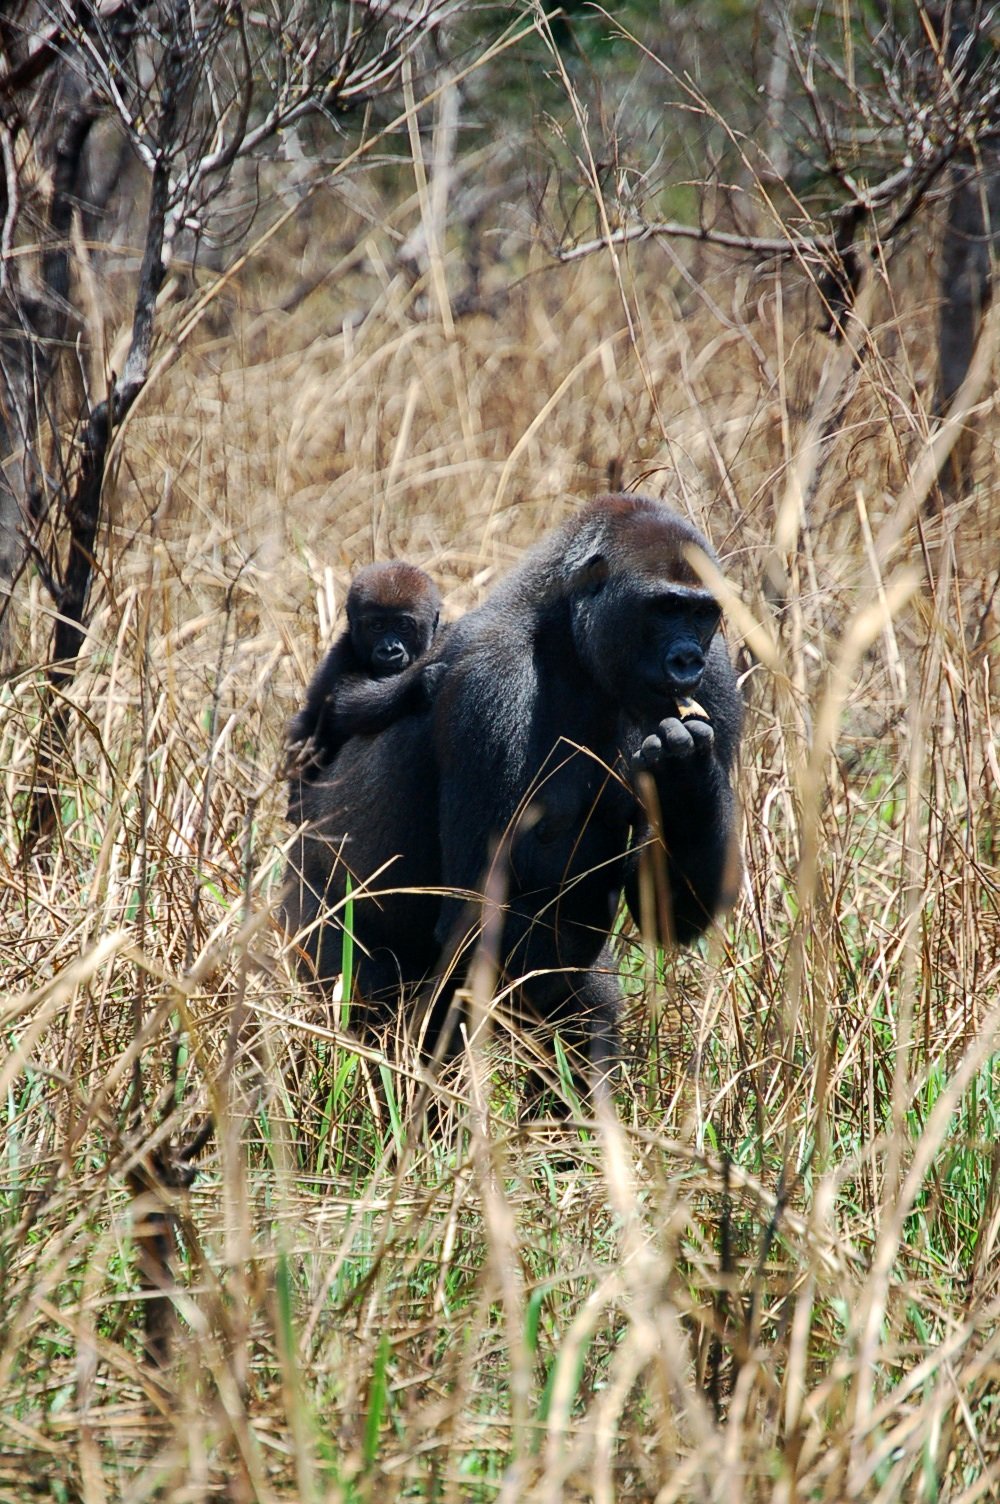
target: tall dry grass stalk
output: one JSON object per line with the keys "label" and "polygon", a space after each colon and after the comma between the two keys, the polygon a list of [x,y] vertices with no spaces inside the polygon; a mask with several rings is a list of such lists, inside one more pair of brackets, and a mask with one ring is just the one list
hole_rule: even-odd
{"label": "tall dry grass stalk", "polygon": [[[428,287],[397,275],[386,246],[392,217],[325,224],[317,207],[308,231],[352,267],[288,315],[274,309],[283,266],[310,251],[295,227],[231,281],[127,427],[110,493],[111,513],[64,762],[59,840],[20,867],[12,855],[34,772],[38,672],[51,627],[39,588],[20,601],[13,675],[2,686],[4,1024],[0,1499],[316,1500],[963,1500],[1000,1497],[1000,1158],[997,682],[998,468],[987,374],[968,402],[977,433],[972,484],[947,510],[937,504],[928,295],[916,257],[904,303],[873,284],[844,347],[819,334],[810,289],[648,244],[558,270],[533,257],[492,314],[454,315],[436,238]],[[606,481],[609,468],[693,515],[725,557],[732,647],[746,644],[747,741],[740,775],[746,878],[740,903],[697,952],[661,958],[621,933],[629,1058],[612,1115],[527,1116],[518,1085],[539,1048],[496,1015],[486,983],[466,1055],[431,1088],[406,1044],[358,1045],[343,1009],[303,988],[271,912],[288,832],[280,774],[283,728],[335,623],[351,569],[375,557],[406,555],[435,573],[455,614],[473,603],[533,538]],[[146,1361],[143,1306],[166,1320],[167,1362]],[[135,1250],[160,1237],[169,1265],[143,1283]],[[433,185],[418,176],[419,204],[434,219]],[[182,1154],[206,1123],[213,1135],[189,1162]]]}

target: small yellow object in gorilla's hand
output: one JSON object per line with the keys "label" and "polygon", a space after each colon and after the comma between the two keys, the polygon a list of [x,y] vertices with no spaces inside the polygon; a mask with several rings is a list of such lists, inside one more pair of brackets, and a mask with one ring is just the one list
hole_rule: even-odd
{"label": "small yellow object in gorilla's hand", "polygon": [[696,701],[688,697],[682,697],[677,700],[677,714],[679,719],[684,722],[690,719],[699,719],[710,723],[710,717],[704,708]]}

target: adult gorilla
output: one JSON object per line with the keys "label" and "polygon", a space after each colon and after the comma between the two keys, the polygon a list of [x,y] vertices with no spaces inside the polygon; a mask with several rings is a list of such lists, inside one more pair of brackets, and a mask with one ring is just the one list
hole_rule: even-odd
{"label": "adult gorilla", "polygon": [[[618,989],[606,944],[623,890],[634,918],[663,927],[681,944],[698,936],[727,899],[733,867],[734,803],[730,780],[741,734],[742,701],[719,625],[719,609],[688,561],[692,546],[715,558],[700,532],[657,500],[630,494],[600,497],[532,549],[483,604],[453,626],[427,658],[395,679],[368,686],[351,729],[381,727],[374,735],[353,735],[318,781],[302,788],[303,825],[290,864],[285,917],[322,985],[340,972],[342,932],[328,911],[353,887],[357,994],[383,1013],[411,1000],[477,937],[481,914],[477,895],[500,890],[506,899],[498,956],[502,982],[516,982],[524,1011],[559,1026],[565,1040],[599,1067],[615,1055]],[[646,847],[667,883],[655,916],[640,913],[640,854]],[[654,790],[652,825],[640,796]]]}

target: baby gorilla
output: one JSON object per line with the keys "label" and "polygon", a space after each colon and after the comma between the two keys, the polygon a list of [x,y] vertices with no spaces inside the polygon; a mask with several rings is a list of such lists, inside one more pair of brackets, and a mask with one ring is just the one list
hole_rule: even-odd
{"label": "baby gorilla", "polygon": [[427,651],[438,627],[441,599],[433,580],[421,569],[405,562],[376,563],[360,570],[353,578],[346,602],[347,628],[334,642],[311,680],[304,705],[290,723],[288,737],[291,771],[290,816],[294,818],[299,806],[302,782],[312,781],[331,764],[350,733],[342,728],[341,708],[343,699],[359,684],[399,674]]}

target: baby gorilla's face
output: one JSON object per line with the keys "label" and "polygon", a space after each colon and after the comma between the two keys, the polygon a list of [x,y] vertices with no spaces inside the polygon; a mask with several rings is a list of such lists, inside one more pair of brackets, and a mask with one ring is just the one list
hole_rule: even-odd
{"label": "baby gorilla's face", "polygon": [[423,570],[403,562],[372,564],[357,572],[346,601],[350,640],[360,671],[381,678],[400,673],[428,650],[435,633],[440,613],[440,598],[434,583]]}
{"label": "baby gorilla's face", "polygon": [[412,645],[414,638],[414,623],[403,618],[396,621],[384,621],[380,618],[365,629],[365,642],[367,648],[361,655],[377,679],[386,674],[399,674],[418,656]]}
{"label": "baby gorilla's face", "polygon": [[380,611],[363,619],[357,630],[362,642],[355,641],[359,656],[374,677],[383,677],[401,672],[425,650],[428,644],[421,644],[417,623],[405,613],[388,613]]}

